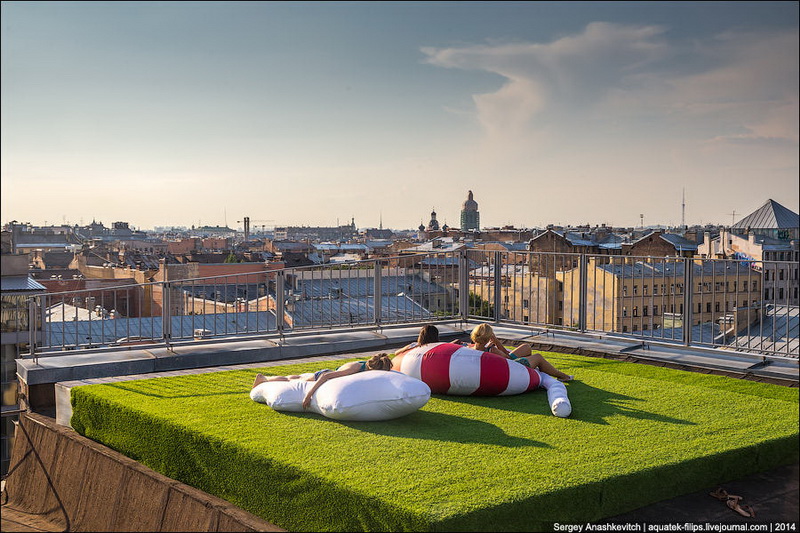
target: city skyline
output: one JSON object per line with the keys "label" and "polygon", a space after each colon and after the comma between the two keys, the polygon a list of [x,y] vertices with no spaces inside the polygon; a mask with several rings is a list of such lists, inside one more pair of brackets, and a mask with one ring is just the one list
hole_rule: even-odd
{"label": "city skyline", "polygon": [[798,2],[608,2],[454,3],[22,2],[2,2],[2,220],[47,224],[128,221],[138,227],[236,224],[248,215],[254,225],[333,226],[355,220],[358,227],[415,228],[436,210],[439,223],[458,227],[462,203],[471,189],[480,208],[481,226],[537,227],[591,223],[628,226],[680,225],[682,196],[685,190],[686,224],[726,224],[760,207],[769,197],[798,212]]}

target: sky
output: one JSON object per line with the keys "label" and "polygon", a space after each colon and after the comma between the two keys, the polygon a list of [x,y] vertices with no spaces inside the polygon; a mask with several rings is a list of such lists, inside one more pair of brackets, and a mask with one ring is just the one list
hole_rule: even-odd
{"label": "sky", "polygon": [[798,2],[34,2],[2,1],[0,220],[50,224],[128,221],[133,227],[225,225],[235,228],[246,215],[254,226],[296,225],[331,226],[354,221],[359,228],[415,229],[436,211],[438,221],[458,228],[462,205],[471,189],[478,204],[482,226],[544,227],[548,224],[673,225],[730,224],[772,199],[799,212],[798,159]]}

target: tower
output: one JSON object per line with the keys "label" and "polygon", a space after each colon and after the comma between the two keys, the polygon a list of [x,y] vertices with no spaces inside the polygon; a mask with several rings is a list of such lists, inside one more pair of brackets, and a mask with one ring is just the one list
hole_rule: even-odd
{"label": "tower", "polygon": [[463,204],[461,214],[461,231],[479,230],[480,229],[478,205],[475,200],[474,202],[473,193],[470,189],[468,192],[468,198]]}
{"label": "tower", "polygon": [[426,229],[426,231],[439,231],[440,227],[437,219],[435,209],[431,211],[431,218],[428,225]]}

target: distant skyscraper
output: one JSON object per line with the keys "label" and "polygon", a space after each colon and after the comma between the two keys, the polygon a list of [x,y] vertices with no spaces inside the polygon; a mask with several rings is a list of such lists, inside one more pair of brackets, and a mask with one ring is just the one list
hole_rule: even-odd
{"label": "distant skyscraper", "polygon": [[480,219],[477,202],[474,201],[471,189],[468,193],[468,198],[463,204],[461,215],[461,231],[480,230]]}

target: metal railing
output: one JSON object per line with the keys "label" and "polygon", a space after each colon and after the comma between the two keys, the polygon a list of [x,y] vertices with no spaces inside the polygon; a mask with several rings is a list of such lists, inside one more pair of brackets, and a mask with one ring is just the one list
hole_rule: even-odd
{"label": "metal railing", "polygon": [[617,336],[645,341],[730,350],[798,359],[798,278],[796,262],[723,260],[674,257],[643,257],[546,252],[516,252],[469,249],[456,252],[432,252],[350,262],[190,279],[173,280],[45,294],[30,298],[26,312],[32,355],[143,344],[173,344],[211,338],[239,338],[286,334],[293,331],[414,324],[431,321],[482,320],[531,328]]}

